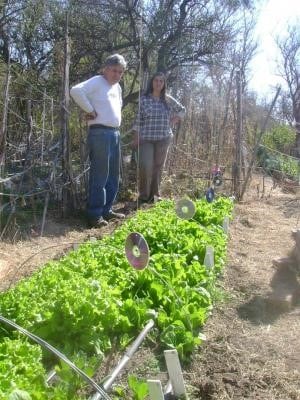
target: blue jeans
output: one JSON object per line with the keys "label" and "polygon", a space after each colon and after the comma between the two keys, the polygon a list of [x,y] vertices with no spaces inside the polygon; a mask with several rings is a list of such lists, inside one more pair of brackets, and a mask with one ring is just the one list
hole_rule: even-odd
{"label": "blue jeans", "polygon": [[106,215],[111,212],[111,208],[117,194],[118,190],[120,174],[120,134],[118,128],[104,128],[94,127],[89,129],[87,141],[90,161],[89,188],[87,208],[87,217],[95,219]]}

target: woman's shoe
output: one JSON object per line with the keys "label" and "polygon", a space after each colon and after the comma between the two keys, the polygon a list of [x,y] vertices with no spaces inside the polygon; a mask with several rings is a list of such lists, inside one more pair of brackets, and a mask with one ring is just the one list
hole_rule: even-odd
{"label": "woman's shoe", "polygon": [[159,196],[154,196],[154,203],[159,202],[163,200],[163,198]]}
{"label": "woman's shoe", "polygon": [[148,200],[140,199],[140,197],[137,201],[137,206],[138,208],[145,204],[147,204],[150,202]]}

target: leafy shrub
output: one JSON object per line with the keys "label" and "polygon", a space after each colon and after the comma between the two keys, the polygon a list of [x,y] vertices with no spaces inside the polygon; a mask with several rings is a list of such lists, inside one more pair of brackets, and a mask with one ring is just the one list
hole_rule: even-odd
{"label": "leafy shrub", "polygon": [[300,159],[299,161],[291,156],[276,152],[262,146],[258,150],[258,165],[262,167],[268,173],[272,175],[275,171],[281,173],[287,177],[294,180],[298,180],[300,173]]}
{"label": "leafy shrub", "polygon": [[295,143],[296,134],[294,130],[290,126],[286,125],[277,125],[270,131],[266,133],[263,138],[263,144],[268,147],[275,150],[279,151],[283,153],[287,153],[289,154]]}

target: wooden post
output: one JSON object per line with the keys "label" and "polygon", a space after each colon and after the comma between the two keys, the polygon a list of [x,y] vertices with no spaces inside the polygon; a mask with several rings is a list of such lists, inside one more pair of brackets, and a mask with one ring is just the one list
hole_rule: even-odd
{"label": "wooden post", "polygon": [[41,151],[41,167],[43,167],[44,157],[44,152],[45,134],[45,127],[46,109],[46,89],[44,89],[43,99],[43,103],[42,120],[42,134]]}
{"label": "wooden post", "polygon": [[250,178],[253,166],[256,160],[258,150],[263,136],[266,130],[268,121],[269,121],[271,114],[276,103],[278,97],[281,90],[281,89],[280,85],[277,89],[276,93],[269,110],[264,122],[262,129],[259,134],[256,141],[253,151],[252,156],[243,185],[240,193],[240,197],[239,200],[241,200],[246,190],[247,185]]}
{"label": "wooden post", "polygon": [[[4,103],[2,119],[2,125],[0,129],[0,181],[4,176],[5,169],[6,149],[7,126],[8,106],[9,96],[10,74],[10,56],[8,60],[5,85],[4,92]],[[2,197],[0,194],[0,233],[2,229],[2,211],[4,207],[2,207]],[[0,192],[3,193],[3,184],[0,183]]]}
{"label": "wooden post", "polygon": [[28,98],[26,102],[27,110],[26,116],[27,128],[27,143],[25,161],[27,167],[27,164],[30,152],[31,144],[33,133],[33,126],[32,107],[32,99],[31,101],[32,95],[32,89],[31,85],[30,85],[28,93]]}
{"label": "wooden post", "polygon": [[46,219],[47,211],[49,203],[50,193],[51,192],[47,191],[45,199],[45,202],[44,206],[42,222],[40,236],[43,236],[44,232],[45,223]]}
{"label": "wooden post", "polygon": [[240,196],[240,188],[241,166],[241,147],[242,125],[242,91],[241,76],[241,72],[239,69],[236,74],[236,81],[237,103],[237,123],[235,139],[235,157],[232,174],[233,174],[233,191],[238,200]]}
{"label": "wooden post", "polygon": [[[61,120],[62,142],[62,162],[63,180],[63,184],[72,184],[72,172],[70,154],[69,120],[69,115],[68,117],[70,99],[69,90],[69,80],[70,58],[70,54],[69,23],[69,15],[67,10],[66,14],[65,25],[66,23],[65,30],[64,65],[62,90],[61,113]],[[70,186],[64,186],[62,190],[62,202],[63,216],[66,216],[71,204],[71,197]]]}
{"label": "wooden post", "polygon": [[[9,60],[7,67],[6,78],[4,92],[4,105],[2,119],[2,124],[0,132],[0,167],[3,167],[5,164],[5,153],[6,147],[7,125],[8,106],[9,98],[9,93],[10,77],[11,79],[10,72],[10,62]],[[2,178],[2,173],[1,176]]]}

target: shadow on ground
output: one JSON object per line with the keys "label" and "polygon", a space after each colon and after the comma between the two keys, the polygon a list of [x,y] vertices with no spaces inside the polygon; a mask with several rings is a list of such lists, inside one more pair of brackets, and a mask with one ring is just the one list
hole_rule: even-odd
{"label": "shadow on ground", "polygon": [[[271,280],[270,285],[272,291],[264,297],[259,295],[254,296],[246,303],[238,307],[237,310],[240,318],[248,320],[254,324],[270,324],[274,322],[283,314],[292,310],[292,308],[299,304],[300,296],[300,286],[296,270],[292,268],[292,264],[289,262],[280,264],[276,269]],[[284,261],[290,259],[281,259]]]}
{"label": "shadow on ground", "polygon": [[241,319],[247,320],[251,322],[252,324],[257,325],[266,324],[266,325],[274,323],[280,316],[288,311],[286,308],[280,307],[275,307],[269,302],[269,298],[257,295],[256,295],[247,302],[243,304],[237,308],[238,314]]}

